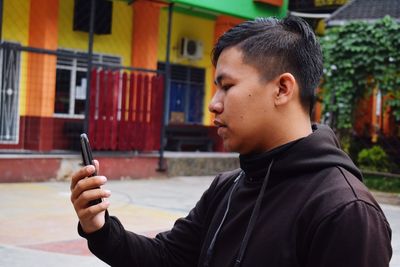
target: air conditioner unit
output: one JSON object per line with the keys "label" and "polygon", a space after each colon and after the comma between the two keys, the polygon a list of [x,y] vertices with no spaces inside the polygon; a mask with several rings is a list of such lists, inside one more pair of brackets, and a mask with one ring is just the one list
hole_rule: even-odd
{"label": "air conditioner unit", "polygon": [[187,38],[182,38],[181,40],[179,53],[180,57],[196,60],[201,59],[203,55],[203,46],[201,41],[191,39]]}

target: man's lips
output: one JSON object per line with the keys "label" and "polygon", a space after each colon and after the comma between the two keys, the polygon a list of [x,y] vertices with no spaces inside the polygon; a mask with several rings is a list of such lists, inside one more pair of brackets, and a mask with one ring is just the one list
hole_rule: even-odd
{"label": "man's lips", "polygon": [[219,120],[218,119],[214,119],[213,123],[214,123],[215,126],[220,127],[226,127],[226,124],[225,124]]}
{"label": "man's lips", "polygon": [[218,127],[218,128],[217,132],[220,137],[223,137],[225,132],[227,128],[227,125],[225,124],[221,121],[217,119],[214,120],[214,125]]}

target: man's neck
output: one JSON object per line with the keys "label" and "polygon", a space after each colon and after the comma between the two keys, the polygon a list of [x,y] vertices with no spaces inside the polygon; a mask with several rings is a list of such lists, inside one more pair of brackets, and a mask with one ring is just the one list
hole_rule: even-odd
{"label": "man's neck", "polygon": [[289,122],[290,121],[280,124],[277,128],[276,133],[272,139],[271,137],[271,144],[267,150],[271,150],[275,148],[290,142],[306,137],[312,133],[312,127],[311,123],[309,119],[301,119],[301,120]]}

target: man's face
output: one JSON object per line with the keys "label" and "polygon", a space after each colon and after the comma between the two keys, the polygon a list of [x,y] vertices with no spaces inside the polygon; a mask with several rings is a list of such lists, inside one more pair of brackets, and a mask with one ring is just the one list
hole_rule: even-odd
{"label": "man's face", "polygon": [[256,68],[248,64],[243,63],[243,56],[241,50],[235,47],[224,49],[218,60],[215,75],[215,82],[217,86],[216,92],[209,105],[209,111],[215,114],[214,124],[218,127],[218,134],[223,140],[224,146],[227,151],[237,152],[243,154],[267,151],[270,148],[268,140],[274,132],[274,123],[276,123],[273,98],[275,82],[267,82],[262,79]]}

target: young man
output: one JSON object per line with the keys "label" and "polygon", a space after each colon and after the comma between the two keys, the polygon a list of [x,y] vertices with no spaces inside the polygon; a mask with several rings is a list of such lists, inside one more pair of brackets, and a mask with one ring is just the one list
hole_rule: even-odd
{"label": "young man", "polygon": [[90,200],[109,197],[109,191],[96,188],[105,184],[106,179],[100,176],[83,179],[94,172],[93,166],[83,168],[73,175],[71,185],[71,199],[79,218],[79,233],[88,240],[89,249],[102,260],[113,266],[219,266],[241,266],[366,267],[387,267],[391,256],[391,230],[382,210],[362,183],[361,173],[339,146],[334,134],[327,126],[311,125],[309,115],[314,101],[315,91],[322,73],[322,59],[320,47],[312,31],[305,22],[296,18],[290,17],[282,20],[270,19],[259,19],[240,24],[224,34],[219,40],[213,52],[213,62],[216,67],[215,79],[217,90],[209,106],[210,111],[215,114],[215,124],[227,150],[240,152],[240,169],[218,175],[188,216],[177,220],[172,230],[158,235],[153,239],[140,236],[125,230],[117,218],[109,216],[106,211],[109,203],[105,201],[94,206],[87,206]]}

